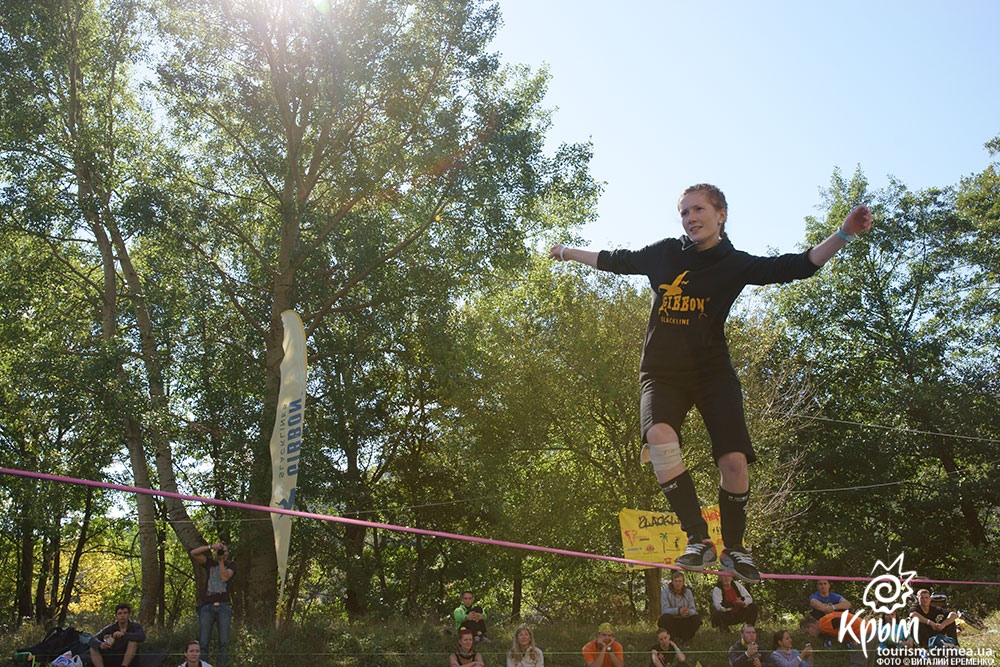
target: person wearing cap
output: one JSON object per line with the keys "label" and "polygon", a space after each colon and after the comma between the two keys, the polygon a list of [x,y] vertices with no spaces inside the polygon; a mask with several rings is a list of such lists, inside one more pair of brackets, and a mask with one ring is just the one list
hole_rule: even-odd
{"label": "person wearing cap", "polygon": [[623,646],[615,640],[614,632],[610,623],[605,622],[598,625],[596,639],[583,646],[582,653],[587,667],[624,667],[624,662]]}
{"label": "person wearing cap", "polygon": [[[859,233],[870,229],[872,214],[866,206],[858,206],[845,218],[836,232],[805,252],[766,257],[737,250],[727,235],[728,206],[723,192],[714,185],[703,183],[686,188],[677,204],[684,236],[663,239],[638,250],[624,249],[597,252],[556,244],[549,252],[550,259],[578,262],[597,269],[619,274],[645,276],[653,296],[639,368],[642,449],[639,462],[650,462],[662,491],[688,538],[686,551],[673,562],[685,569],[699,571],[716,561],[743,583],[760,583],[761,575],[745,542],[750,486],[749,466],[757,459],[747,428],[742,389],[731,359],[725,332],[726,318],[745,286],[785,283],[810,277]],[[720,474],[718,496],[723,552],[718,554],[702,512],[695,483],[682,458],[681,428],[692,406],[700,411],[711,441],[711,454]]]}

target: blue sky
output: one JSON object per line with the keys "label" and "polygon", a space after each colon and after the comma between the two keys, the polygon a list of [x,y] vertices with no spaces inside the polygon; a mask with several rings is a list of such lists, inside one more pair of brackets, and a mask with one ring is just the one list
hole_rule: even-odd
{"label": "blue sky", "polygon": [[860,165],[874,189],[886,185],[890,174],[912,189],[950,185],[985,168],[992,161],[982,144],[1000,134],[1000,2],[852,1],[751,2],[620,0],[616,3],[587,0],[499,0],[504,24],[492,46],[506,62],[548,67],[552,76],[546,106],[555,107],[551,142],[594,141],[593,175],[605,184],[597,221],[581,231],[591,248],[636,247],[680,232],[675,203],[681,189],[696,182],[713,182],[725,191],[731,210],[726,228],[737,247],[763,255],[770,249],[793,251],[803,241],[805,216],[818,214],[820,192],[837,166],[848,176]]}

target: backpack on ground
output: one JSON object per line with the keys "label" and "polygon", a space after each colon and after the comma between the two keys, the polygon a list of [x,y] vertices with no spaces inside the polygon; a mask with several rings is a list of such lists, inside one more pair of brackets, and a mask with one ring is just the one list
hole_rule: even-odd
{"label": "backpack on ground", "polygon": [[57,626],[50,629],[42,640],[33,646],[20,649],[14,656],[16,662],[39,665],[47,665],[68,652],[73,656],[80,656],[82,664],[90,664],[89,647],[87,643],[91,636],[85,633],[81,633],[73,627],[63,628]]}

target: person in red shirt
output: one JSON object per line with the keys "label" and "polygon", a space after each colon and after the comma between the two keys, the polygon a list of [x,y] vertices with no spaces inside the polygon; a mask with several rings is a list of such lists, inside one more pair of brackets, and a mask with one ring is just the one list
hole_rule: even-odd
{"label": "person in red shirt", "polygon": [[733,575],[726,573],[720,573],[717,584],[712,592],[712,601],[711,622],[714,627],[727,631],[729,625],[755,624],[759,613],[759,608],[746,588],[739,582],[733,580]]}

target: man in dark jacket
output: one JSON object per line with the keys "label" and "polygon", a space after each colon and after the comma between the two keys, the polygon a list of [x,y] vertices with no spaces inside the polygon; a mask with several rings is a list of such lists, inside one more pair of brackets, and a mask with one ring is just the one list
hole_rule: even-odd
{"label": "man in dark jacket", "polygon": [[115,614],[116,622],[107,626],[94,635],[90,641],[90,655],[92,663],[95,667],[128,667],[132,664],[138,652],[139,644],[145,641],[146,633],[140,624],[129,620],[131,610],[129,604],[121,603],[116,607]]}

